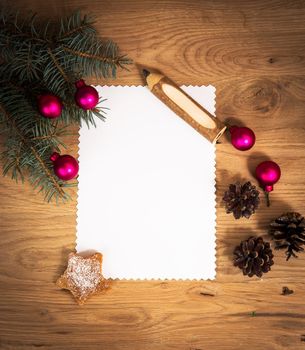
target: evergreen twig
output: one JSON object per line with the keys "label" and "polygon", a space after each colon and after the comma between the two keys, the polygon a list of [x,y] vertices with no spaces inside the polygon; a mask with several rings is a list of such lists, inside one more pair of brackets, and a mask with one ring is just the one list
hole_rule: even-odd
{"label": "evergreen twig", "polygon": [[96,55],[91,53],[78,51],[76,50],[70,49],[69,47],[63,46],[63,49],[67,52],[71,53],[76,56],[78,56],[82,58],[88,58],[92,60],[96,60],[101,61],[104,63],[107,63],[115,65],[119,65],[122,58],[123,57],[113,57],[115,58],[104,56]]}
{"label": "evergreen twig", "polygon": [[65,80],[65,81],[69,83],[70,82],[68,77],[60,65],[52,52],[51,48],[49,46],[47,50],[47,51],[50,57],[58,70],[61,74]]}
{"label": "evergreen twig", "polygon": [[[60,196],[64,197],[64,192],[62,188],[60,186],[56,177],[52,174],[50,170],[38,153],[36,149],[32,146],[25,136],[22,133],[14,121],[14,120],[8,111],[6,111],[4,107],[0,102],[0,112],[5,116],[7,124],[14,128],[18,136],[20,137],[21,141],[32,153],[41,166],[46,176],[50,179],[57,191]],[[20,164],[19,162],[20,160],[20,155],[16,156],[17,162],[17,166],[21,165]]]}
{"label": "evergreen twig", "polygon": [[[76,89],[74,83],[78,80],[89,76],[104,77],[115,77],[118,68],[125,68],[131,61],[125,56],[120,54],[117,45],[110,41],[105,42],[99,39],[93,24],[93,18],[86,15],[82,16],[79,11],[54,23],[50,21],[41,23],[35,14],[22,19],[19,14],[3,9],[0,13],[0,133],[5,133],[6,137],[5,148],[1,155],[4,161],[3,172],[6,176],[10,171],[13,180],[23,179],[27,175],[34,187],[45,193],[46,200],[57,199],[67,200],[69,197],[63,188],[74,186],[76,183],[68,183],[61,180],[54,175],[51,162],[49,158],[53,151],[60,151],[59,147],[65,147],[60,137],[65,134],[65,127],[71,124],[81,125],[84,121],[88,126],[95,125],[94,117],[104,119],[104,109],[98,106],[91,111],[86,111],[75,105],[74,96]],[[59,119],[54,121],[41,117],[37,109],[37,97],[44,92],[51,92],[61,98],[64,108]]]}

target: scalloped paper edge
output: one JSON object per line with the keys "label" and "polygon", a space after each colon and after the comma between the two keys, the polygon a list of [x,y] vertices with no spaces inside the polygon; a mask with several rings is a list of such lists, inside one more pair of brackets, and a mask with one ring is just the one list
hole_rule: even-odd
{"label": "scalloped paper edge", "polygon": [[[216,152],[216,144],[214,147],[214,172],[214,198],[213,198],[215,210],[213,214],[214,218],[213,218],[215,234],[214,247],[214,274],[213,278],[204,279],[204,278],[199,279],[193,278],[154,278],[110,278],[108,279],[114,281],[131,282],[145,282],[149,281],[154,282],[187,282],[214,281],[217,277],[217,268],[218,270],[217,261],[217,216],[216,177],[216,163],[217,159]],[[209,84],[210,85],[181,85],[180,88],[195,87],[199,88],[202,87],[209,87],[213,88],[214,92],[214,97],[213,110],[212,114],[216,119],[217,109],[217,100],[216,89],[213,85]],[[77,251],[78,231],[78,222],[79,200],[78,190],[77,192],[76,201],[76,230],[75,251]],[[113,85],[95,85],[94,88],[103,88],[104,86],[116,88],[117,87],[125,87],[132,88],[145,87],[142,85]],[[79,149],[80,141],[80,127],[78,133],[77,158],[80,159]],[[81,254],[83,252],[77,252]],[[104,259],[107,258],[103,256]]]}

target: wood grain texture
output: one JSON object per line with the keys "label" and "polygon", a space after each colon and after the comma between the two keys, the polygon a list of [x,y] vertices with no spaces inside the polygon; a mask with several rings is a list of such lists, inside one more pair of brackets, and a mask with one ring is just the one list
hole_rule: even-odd
{"label": "wood grain texture", "polygon": [[[234,246],[242,239],[252,234],[265,234],[269,220],[288,210],[295,210],[305,214],[304,194],[305,136],[305,1],[264,0],[250,1],[207,1],[184,0],[144,1],[52,0],[44,2],[39,0],[15,0],[16,6],[23,9],[31,9],[45,16],[56,17],[77,8],[94,13],[98,19],[97,26],[102,36],[113,38],[136,63],[158,68],[179,84],[214,84],[217,89],[217,116],[221,121],[236,120],[255,129],[257,138],[255,149],[242,153],[232,148],[226,139],[217,148],[217,277],[215,281],[197,282],[166,281],[138,282],[118,281],[106,295],[92,299],[83,307],[78,307],[68,293],[56,289],[54,282],[65,267],[66,255],[75,247],[76,193],[72,202],[64,206],[49,205],[42,202],[41,196],[33,193],[29,185],[14,184],[9,178],[2,178],[0,188],[0,349],[78,349],[133,350],[181,349],[187,350],[226,349],[305,349],[305,331],[305,254],[287,263],[282,252],[276,252],[275,265],[270,273],[260,280],[244,278],[232,265],[231,256]],[[269,209],[263,205],[252,219],[235,221],[225,213],[221,200],[223,192],[234,179],[254,179],[252,174],[256,163],[269,157],[281,164],[283,176],[271,197],[272,205]],[[117,80],[107,84],[144,84],[135,65],[127,72],[120,72]],[[77,135],[68,140],[73,153],[77,153]],[[294,294],[287,296],[280,295],[283,285],[294,290]]]}

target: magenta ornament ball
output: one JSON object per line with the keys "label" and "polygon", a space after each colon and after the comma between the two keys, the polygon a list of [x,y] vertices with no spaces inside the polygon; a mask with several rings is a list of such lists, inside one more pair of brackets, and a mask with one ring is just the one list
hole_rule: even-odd
{"label": "magenta ornament ball", "polygon": [[66,181],[70,180],[74,178],[78,175],[79,167],[79,165],[76,159],[70,155],[60,155],[56,152],[54,152],[51,156],[50,158],[53,163],[53,169],[56,176],[62,180]]}
{"label": "magenta ornament ball", "polygon": [[75,94],[75,101],[77,105],[81,108],[85,110],[91,110],[96,107],[99,101],[99,96],[97,90],[93,87],[85,84],[85,83],[82,79],[75,83],[77,90]]}
{"label": "magenta ornament ball", "polygon": [[270,192],[273,191],[273,185],[278,182],[281,176],[281,170],[278,164],[272,161],[264,161],[257,166],[255,171],[257,179],[266,192]]}
{"label": "magenta ornament ball", "polygon": [[46,118],[53,119],[54,119],[60,116],[62,111],[63,106],[61,101],[60,98],[53,94],[49,93],[38,96],[38,109],[40,114]]}
{"label": "magenta ornament ball", "polygon": [[255,143],[256,138],[254,133],[250,128],[244,127],[233,126],[229,128],[229,131],[231,135],[231,142],[233,146],[237,149],[241,151],[245,151],[251,149]]}

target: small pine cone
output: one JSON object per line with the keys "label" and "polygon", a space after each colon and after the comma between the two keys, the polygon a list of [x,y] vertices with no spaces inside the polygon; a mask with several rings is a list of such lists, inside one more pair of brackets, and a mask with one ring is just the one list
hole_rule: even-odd
{"label": "small pine cone", "polygon": [[251,277],[255,275],[258,277],[262,277],[263,273],[270,271],[272,265],[274,264],[273,259],[273,254],[269,242],[264,242],[262,237],[251,237],[246,240],[241,242],[240,245],[235,248],[234,253],[234,266],[238,266],[242,270],[244,275]]}
{"label": "small pine cone", "polygon": [[296,257],[298,256],[294,252],[300,252],[305,249],[301,246],[305,244],[305,220],[303,216],[299,213],[295,212],[289,212],[282,215],[270,223],[269,233],[274,241],[275,243],[275,249],[286,249],[286,260],[289,260],[291,256]]}
{"label": "small pine cone", "polygon": [[242,217],[249,219],[252,214],[254,214],[259,205],[259,192],[254,185],[252,185],[249,181],[242,185],[238,182],[234,184],[230,184],[228,189],[225,193],[223,199],[225,203],[226,207],[226,213],[233,213],[235,219],[239,219]]}

